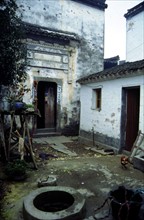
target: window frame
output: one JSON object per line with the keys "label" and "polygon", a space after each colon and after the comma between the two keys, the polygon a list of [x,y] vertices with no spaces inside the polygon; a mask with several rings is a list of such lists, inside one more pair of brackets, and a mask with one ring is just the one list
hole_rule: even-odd
{"label": "window frame", "polygon": [[92,110],[94,110],[101,111],[102,107],[102,86],[94,88],[92,90]]}

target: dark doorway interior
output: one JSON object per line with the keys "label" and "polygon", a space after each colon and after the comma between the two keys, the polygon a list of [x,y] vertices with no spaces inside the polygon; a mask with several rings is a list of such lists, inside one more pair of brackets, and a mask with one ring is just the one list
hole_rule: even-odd
{"label": "dark doorway interior", "polygon": [[126,103],[125,108],[126,106],[126,113],[125,130],[125,150],[130,151],[131,151],[133,144],[136,139],[138,133],[139,125],[139,115],[140,97],[140,87],[136,87],[134,88],[129,88],[125,89],[125,93],[126,97],[125,96]]}
{"label": "dark doorway interior", "polygon": [[57,88],[57,84],[52,82],[48,82],[40,81],[38,83],[37,93],[38,103],[38,108],[41,114],[41,117],[38,117],[37,120],[37,128],[39,129],[46,128],[50,130],[51,131],[55,131],[56,127],[56,112]]}

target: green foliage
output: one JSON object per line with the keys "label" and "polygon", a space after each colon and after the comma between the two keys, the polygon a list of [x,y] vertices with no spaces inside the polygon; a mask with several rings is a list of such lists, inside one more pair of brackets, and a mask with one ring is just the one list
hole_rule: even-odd
{"label": "green foliage", "polygon": [[27,163],[23,160],[18,159],[16,160],[12,161],[14,162],[8,162],[8,163],[5,170],[5,174],[10,177],[19,176],[24,175],[26,172],[27,167]]}
{"label": "green foliage", "polygon": [[17,8],[18,8],[15,2],[15,0],[0,0],[0,75],[1,79],[0,81],[0,85],[12,85],[22,81],[25,80],[26,76],[25,67],[26,69],[26,46],[22,41],[23,38],[24,40],[23,23],[22,25],[21,19],[17,14]]}
{"label": "green foliage", "polygon": [[34,105],[32,104],[26,104],[26,108],[33,108],[34,110]]}

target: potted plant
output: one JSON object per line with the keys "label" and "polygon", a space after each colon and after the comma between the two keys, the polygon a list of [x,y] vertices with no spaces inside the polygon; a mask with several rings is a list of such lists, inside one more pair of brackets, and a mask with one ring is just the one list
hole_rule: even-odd
{"label": "potted plant", "polygon": [[26,162],[23,160],[18,159],[11,162],[7,162],[9,163],[7,164],[5,169],[5,173],[8,177],[10,179],[20,181],[18,180],[23,180],[27,177],[26,173],[27,167],[28,167]]}
{"label": "potted plant", "polygon": [[[13,85],[8,89],[8,87],[5,87],[5,91],[6,89],[9,90],[5,94],[3,99],[8,101],[6,102],[9,103],[9,110],[24,110],[26,109],[26,105],[23,101],[23,98],[24,94],[29,92],[30,90],[31,89],[27,88],[27,85],[23,85],[23,83],[15,83],[17,84]],[[5,110],[7,109],[2,109]],[[3,87],[4,89],[4,86]]]}

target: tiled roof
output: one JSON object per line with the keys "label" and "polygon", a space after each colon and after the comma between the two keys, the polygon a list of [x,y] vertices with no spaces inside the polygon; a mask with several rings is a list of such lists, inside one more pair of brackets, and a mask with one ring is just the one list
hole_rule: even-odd
{"label": "tiled roof", "polygon": [[79,41],[78,35],[77,37],[75,34],[61,32],[54,30],[48,29],[45,27],[40,26],[33,24],[25,22],[23,22],[25,33],[26,31],[26,35],[30,36],[45,37],[48,39],[50,39],[54,41],[55,40],[56,42],[56,40],[60,41],[60,40],[65,42],[69,42],[70,40],[74,40]]}
{"label": "tiled roof", "polygon": [[107,4],[105,4],[106,0],[71,0],[73,1],[80,2],[80,3],[88,5],[94,7],[104,10],[106,7],[107,9]]}
{"label": "tiled roof", "polygon": [[108,58],[105,58],[104,61],[107,62],[118,62],[120,59],[119,55],[116,56]]}
{"label": "tiled roof", "polygon": [[[100,72],[92,74],[88,76],[81,78],[78,80],[76,81],[79,82],[81,84],[85,84],[95,82],[107,80],[114,79],[123,78],[129,76],[138,75],[138,71],[137,73],[136,71],[144,69],[144,58],[143,60],[132,62],[127,62],[123,64],[107,69],[104,70]],[[144,70],[143,73],[144,75]]]}
{"label": "tiled roof", "polygon": [[132,17],[141,12],[144,11],[144,1],[134,7],[128,10],[128,11],[124,16],[125,18],[129,18]]}

